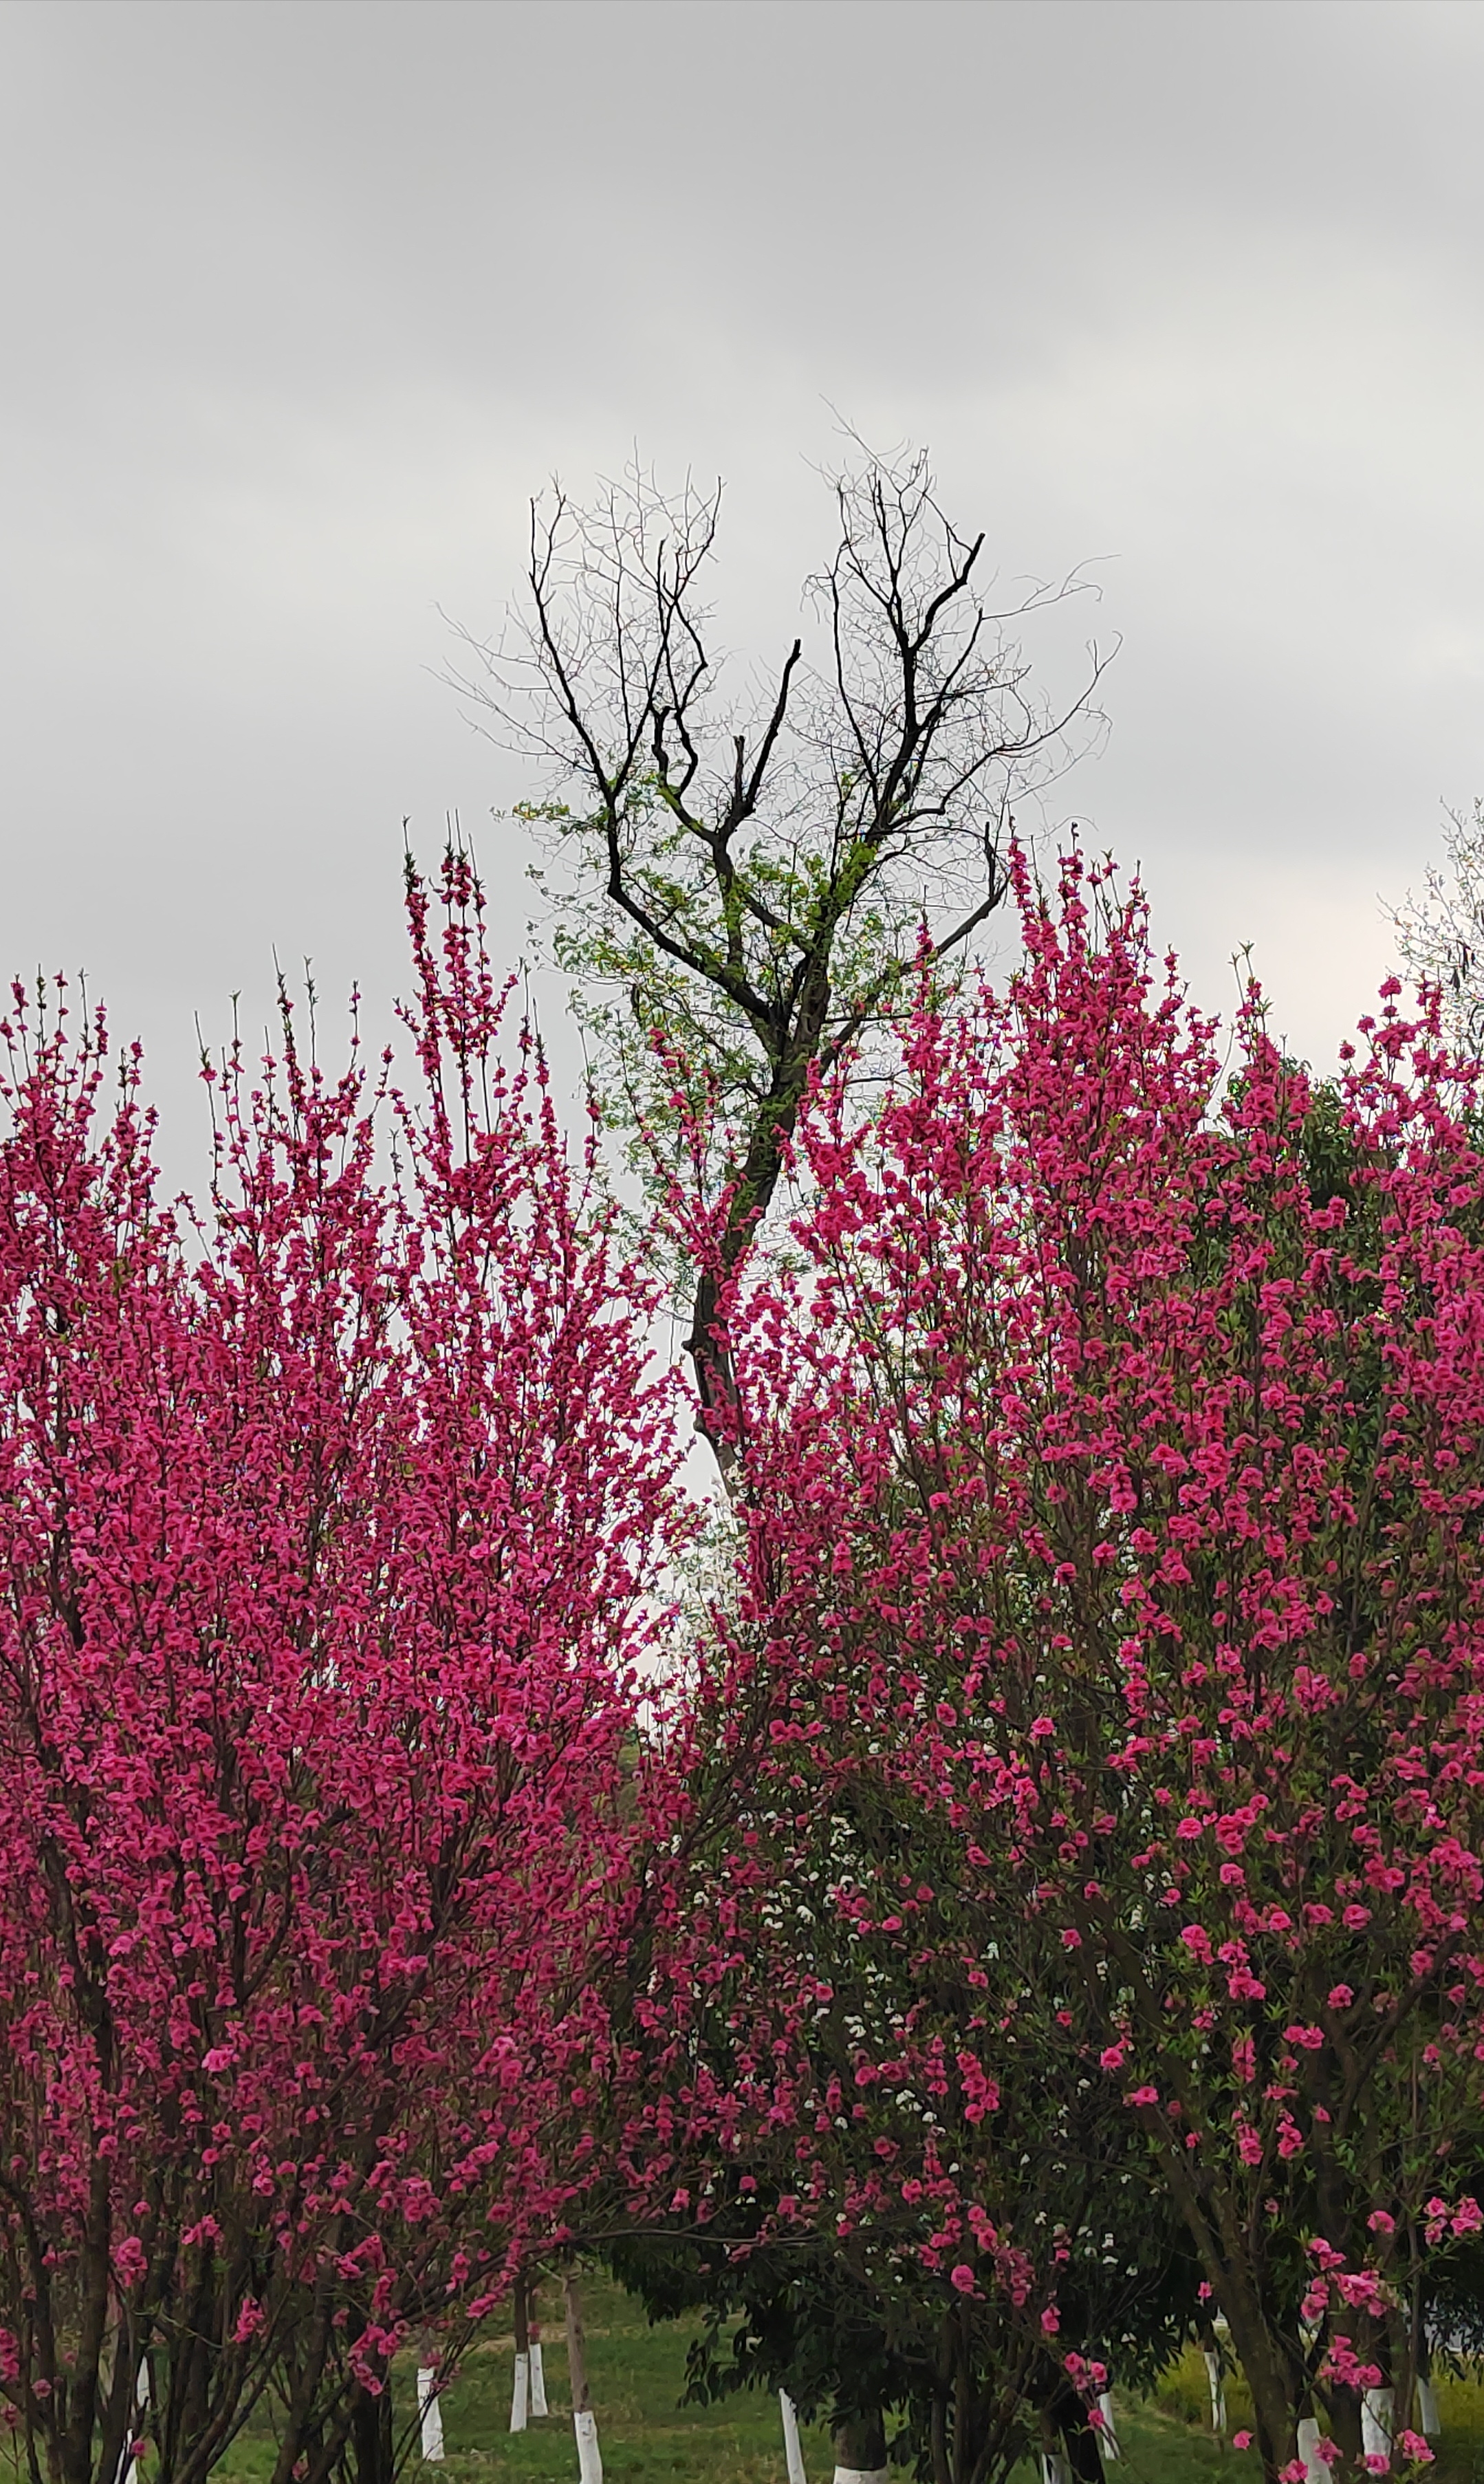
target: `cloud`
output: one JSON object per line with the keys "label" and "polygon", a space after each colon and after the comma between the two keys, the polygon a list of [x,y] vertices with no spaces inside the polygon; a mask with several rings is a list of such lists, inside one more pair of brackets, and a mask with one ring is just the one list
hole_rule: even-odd
{"label": "cloud", "polygon": [[[876,439],[928,438],[954,511],[983,525],[1007,578],[1097,559],[1104,603],[1045,622],[1029,643],[1054,682],[1072,678],[1089,624],[1125,641],[1106,689],[1114,735],[1063,796],[1098,837],[1147,864],[1159,917],[1219,1000],[1230,948],[1252,937],[1300,1048],[1325,1053],[1385,961],[1377,897],[1420,880],[1445,798],[1484,790],[1484,496],[1475,446],[1484,377],[1475,106],[1484,19],[1428,0],[1342,11],[1094,0],[970,9],[925,0],[628,0],[477,9],[418,0],[351,10],[51,6],[0,12],[9,381],[0,447],[9,555],[0,648],[10,703],[4,779],[9,955],[85,962],[173,1069],[172,1105],[186,1112],[193,1009],[221,1024],[231,989],[265,1000],[271,953],[316,956],[325,991],[396,978],[395,866],[404,811],[431,841],[451,807],[479,822],[518,782],[430,677],[449,653],[437,607],[488,629],[519,574],[526,497],[555,467],[580,490],[631,452],[729,477],[720,591],[727,638],[766,661],[785,639],[828,521],[812,465],[833,453],[832,404]],[[513,941],[526,912],[515,841],[492,829],[484,843]]]}

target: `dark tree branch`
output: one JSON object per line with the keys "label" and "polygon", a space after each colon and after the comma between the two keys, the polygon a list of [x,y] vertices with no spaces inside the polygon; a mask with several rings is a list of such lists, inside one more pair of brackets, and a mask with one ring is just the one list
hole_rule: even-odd
{"label": "dark tree branch", "polygon": [[[824,630],[824,663],[812,668],[796,636],[762,707],[750,719],[724,705],[703,582],[716,541],[720,490],[665,498],[639,469],[584,513],[558,488],[547,512],[532,504],[527,613],[511,645],[484,646],[463,634],[483,676],[458,682],[520,748],[554,764],[579,804],[552,815],[578,869],[565,953],[630,999],[635,1033],[596,1017],[619,1051],[619,1088],[653,1132],[664,1105],[649,1106],[652,1033],[663,1035],[666,1081],[679,1056],[717,1105],[708,1176],[729,1195],[717,1276],[692,1271],[691,1352],[706,1429],[718,1444],[736,1412],[720,1323],[726,1292],[773,1201],[811,1077],[839,1069],[892,1007],[910,958],[964,953],[1007,894],[1005,865],[984,811],[990,780],[1001,779],[997,818],[1029,768],[1053,768],[1091,704],[1105,663],[1094,647],[1085,687],[1062,709],[1031,702],[1023,662],[976,586],[985,538],[960,536],[938,507],[925,458],[881,461],[863,451],[860,464],[835,478],[838,547],[809,588]],[[1028,595],[1016,615],[1083,586],[1077,579]]]}

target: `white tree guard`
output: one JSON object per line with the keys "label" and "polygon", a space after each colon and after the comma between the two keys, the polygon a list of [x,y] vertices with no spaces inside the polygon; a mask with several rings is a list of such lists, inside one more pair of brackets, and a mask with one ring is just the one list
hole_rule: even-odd
{"label": "white tree guard", "polygon": [[796,2407],[788,2391],[779,2390],[779,2401],[785,2450],[788,2484],[807,2484]]}
{"label": "white tree guard", "polygon": [[443,2463],[445,2456],[444,2431],[436,2366],[419,2366],[417,2373],[417,2391],[420,2429],[420,2455],[426,2463]]}
{"label": "white tree guard", "polygon": [[1210,2400],[1212,2430],[1219,2435],[1225,2435],[1228,2425],[1228,2417],[1221,2355],[1213,2349],[1202,2349]]}
{"label": "white tree guard", "polygon": [[529,2347],[529,2412],[532,2417],[546,2417],[550,2413],[545,2388],[541,2341],[533,2337]]}
{"label": "white tree guard", "polygon": [[1429,2379],[1419,2376],[1417,2388],[1418,2428],[1426,2439],[1441,2436],[1442,2428],[1436,2392]]}
{"label": "white tree guard", "polygon": [[836,2464],[833,2470],[833,2484],[890,2484],[889,2470],[884,2467],[876,2470],[862,2470]]}
{"label": "white tree guard", "polygon": [[[139,2463],[130,2452],[135,2425],[131,2424],[129,2441],[125,2442],[121,2452],[117,2484],[140,2484]],[[149,2404],[149,2383],[148,2362],[141,2362],[136,2382],[134,2401],[136,2418],[146,2411]]]}
{"label": "white tree guard", "polygon": [[1098,2396],[1097,2407],[1103,2422],[1098,2432],[1099,2446],[1105,2460],[1117,2460],[1122,2455],[1117,2434],[1114,2406],[1111,2391],[1104,2390]]}
{"label": "white tree guard", "polygon": [[1320,2426],[1316,2417],[1300,2418],[1297,2428],[1297,2451],[1306,2472],[1307,2484],[1328,2484],[1329,2467],[1319,2451]]}
{"label": "white tree guard", "polygon": [[1390,2389],[1374,2389],[1363,2391],[1362,2416],[1363,2431],[1363,2454],[1366,2457],[1379,2456],[1390,2462],[1392,2453],[1394,2431],[1393,2391]]}
{"label": "white tree guard", "polygon": [[1040,2457],[1041,2484],[1072,2484],[1068,2460],[1059,2452],[1042,2450]]}
{"label": "white tree guard", "polygon": [[527,2352],[517,2351],[514,2358],[512,2397],[508,2431],[514,2434],[526,2430],[529,2400],[529,2357]]}
{"label": "white tree guard", "polygon": [[580,2484],[603,2484],[603,2469],[596,2418],[591,2410],[580,2410],[574,2413],[574,2426],[579,2457]]}

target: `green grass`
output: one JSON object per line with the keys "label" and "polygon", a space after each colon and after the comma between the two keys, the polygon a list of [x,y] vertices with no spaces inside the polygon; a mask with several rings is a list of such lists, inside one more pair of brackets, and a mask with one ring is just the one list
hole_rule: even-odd
{"label": "green grass", "polygon": [[[690,2324],[649,2325],[640,2308],[619,2291],[592,2278],[582,2287],[588,2372],[607,2484],[786,2484],[777,2400],[746,2392],[715,2407],[680,2408]],[[544,2363],[551,2416],[514,2438],[508,2432],[514,2345],[507,2329],[497,2328],[472,2349],[442,2398],[446,2458],[437,2474],[455,2484],[578,2484],[561,2319],[543,2321]],[[264,2484],[275,2455],[267,2420],[242,2436],[216,2473],[222,2484]],[[809,2484],[828,2484],[833,2461],[825,2431],[802,2427]],[[411,2358],[399,2362],[392,2378],[399,2432],[415,2406],[415,2368]]]}
{"label": "green grass", "polygon": [[[764,2393],[738,2395],[714,2408],[680,2407],[691,2323],[649,2325],[637,2305],[595,2278],[583,2284],[589,2376],[607,2484],[787,2484],[777,2402]],[[544,2325],[545,2366],[552,2415],[516,2438],[508,2433],[513,2350],[508,2329],[498,2326],[472,2351],[443,2399],[446,2460],[439,2470],[413,2466],[409,2472],[456,2484],[578,2484],[561,2323],[550,2317]],[[1150,2399],[1116,2398],[1122,2462],[1111,2470],[1110,2484],[1261,2484],[1257,2459],[1213,2440],[1207,2428],[1206,2375],[1193,2348],[1167,2371]],[[1484,2382],[1440,2378],[1438,2391],[1444,2433],[1437,2447],[1436,2484],[1484,2484]],[[221,2484],[265,2484],[276,2450],[267,2417],[242,2436],[217,2472]],[[833,2461],[829,2438],[821,2427],[803,2427],[803,2450],[809,2484],[830,2484]],[[414,2365],[409,2358],[397,2366],[392,2385],[399,2429],[415,2407]],[[1251,2417],[1241,2379],[1228,2375],[1228,2422],[1238,2430]],[[1014,2484],[1039,2484],[1025,2467]]]}
{"label": "green grass", "polygon": [[[1120,2416],[1120,2431],[1128,2435],[1128,2484],[1196,2484],[1199,2475],[1209,2468],[1226,2466],[1231,2484],[1246,2484],[1259,2473],[1255,2455],[1223,2451],[1208,2434],[1208,2387],[1202,2358],[1193,2345],[1162,2375],[1151,2400],[1137,2401]],[[1443,2435],[1433,2443],[1435,2465],[1426,2472],[1440,2484],[1484,2484],[1484,2374],[1461,2377],[1437,2376],[1436,2387]],[[1229,2428],[1236,2432],[1252,2424],[1251,2397],[1239,2373],[1228,2372],[1225,2386]]]}

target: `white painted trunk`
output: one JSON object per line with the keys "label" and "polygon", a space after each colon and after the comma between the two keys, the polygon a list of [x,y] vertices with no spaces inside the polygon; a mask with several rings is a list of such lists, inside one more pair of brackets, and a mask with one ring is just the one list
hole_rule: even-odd
{"label": "white painted trunk", "polygon": [[542,2346],[538,2338],[532,2337],[529,2349],[529,2413],[534,2417],[544,2417],[550,2415],[544,2381]]}
{"label": "white painted trunk", "polygon": [[603,2484],[603,2469],[596,2418],[590,2409],[580,2409],[574,2413],[574,2426],[579,2457],[580,2484]]}
{"label": "white painted trunk", "polygon": [[149,2406],[149,2383],[148,2362],[142,2362],[137,2377],[134,2396],[135,2423],[131,2425],[131,2439],[122,2445],[118,2473],[118,2484],[140,2484],[139,2462],[131,2456],[131,2443],[137,2419]]}
{"label": "white painted trunk", "polygon": [[417,2390],[420,2428],[420,2455],[426,2463],[443,2463],[445,2454],[441,2405],[438,2393],[437,2366],[421,2365],[417,2371]]}
{"label": "white painted trunk", "polygon": [[833,2470],[833,2484],[890,2484],[888,2469],[883,2468],[866,2470],[850,2468],[836,2464]]}
{"label": "white painted trunk", "polygon": [[1069,2464],[1066,2457],[1060,2453],[1043,2450],[1040,2455],[1041,2484],[1071,2484]]}
{"label": "white painted trunk", "polygon": [[530,2358],[527,2352],[518,2351],[514,2359],[512,2399],[508,2430],[513,2434],[526,2430],[529,2399]]}
{"label": "white painted trunk", "polygon": [[1379,2456],[1390,2462],[1393,2444],[1393,2391],[1390,2389],[1365,2390],[1363,2396],[1363,2454],[1366,2457]]}
{"label": "white painted trunk", "polygon": [[1316,2417],[1307,2417],[1300,2420],[1297,2427],[1297,2454],[1305,2469],[1307,2484],[1328,2484],[1329,2467],[1319,2453],[1320,2426]]}
{"label": "white painted trunk", "polygon": [[1224,2436],[1227,2430],[1228,2418],[1221,2356],[1210,2348],[1202,2350],[1207,2377],[1213,2432]]}
{"label": "white painted trunk", "polygon": [[796,2407],[788,2391],[779,2390],[779,2402],[786,2459],[788,2484],[806,2484],[806,2480]]}
{"label": "white painted trunk", "polygon": [[1099,2447],[1105,2460],[1118,2460],[1121,2454],[1117,2435],[1112,2392],[1105,2390],[1098,2395],[1097,2406],[1102,2418],[1102,2425],[1098,2433]]}
{"label": "white painted trunk", "polygon": [[1432,2384],[1427,2378],[1419,2377],[1417,2386],[1418,2427],[1425,2438],[1440,2437],[1442,2429],[1437,2398]]}

